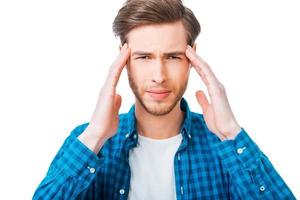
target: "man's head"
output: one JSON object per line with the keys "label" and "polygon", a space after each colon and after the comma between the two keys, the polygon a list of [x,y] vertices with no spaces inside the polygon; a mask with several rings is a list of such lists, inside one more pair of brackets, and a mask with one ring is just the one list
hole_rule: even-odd
{"label": "man's head", "polygon": [[184,6],[180,0],[128,0],[119,11],[113,23],[113,30],[116,36],[119,36],[122,44],[127,43],[131,50],[131,54],[127,64],[127,69],[129,82],[137,100],[137,104],[142,106],[148,113],[158,116],[168,114],[176,105],[183,95],[187,86],[190,68],[190,65],[185,53],[188,44],[193,46],[196,39],[200,31],[200,25],[192,11]]}

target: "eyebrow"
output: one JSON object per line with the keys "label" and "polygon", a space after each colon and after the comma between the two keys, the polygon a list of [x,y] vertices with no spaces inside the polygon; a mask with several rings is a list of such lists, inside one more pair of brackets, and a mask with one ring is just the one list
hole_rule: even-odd
{"label": "eyebrow", "polygon": [[[163,55],[168,56],[172,55],[173,56],[185,55],[185,52],[181,51],[174,51],[170,52],[167,52],[163,53]],[[132,53],[132,56],[136,55],[140,56],[141,55],[152,55],[152,54],[151,52],[141,51],[136,51]]]}

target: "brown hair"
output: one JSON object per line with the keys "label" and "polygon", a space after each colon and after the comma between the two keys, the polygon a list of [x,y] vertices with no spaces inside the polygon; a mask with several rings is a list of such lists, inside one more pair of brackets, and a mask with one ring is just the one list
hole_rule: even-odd
{"label": "brown hair", "polygon": [[134,28],[139,26],[153,24],[170,23],[175,22],[181,20],[187,32],[188,44],[193,45],[195,41],[201,30],[200,24],[193,13],[190,9],[184,6],[181,0],[127,0],[119,11],[113,22],[113,31],[116,37],[120,36],[121,43],[124,44],[127,40],[126,35]]}

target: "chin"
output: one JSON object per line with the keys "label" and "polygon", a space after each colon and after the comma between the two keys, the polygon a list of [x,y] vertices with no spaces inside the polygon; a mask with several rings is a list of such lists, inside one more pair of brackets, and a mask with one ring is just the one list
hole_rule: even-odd
{"label": "chin", "polygon": [[170,96],[164,100],[160,101],[154,100],[150,98],[145,98],[141,101],[140,102],[144,109],[149,113],[156,116],[161,116],[165,115],[169,113],[173,110],[179,100],[172,98],[170,98]]}

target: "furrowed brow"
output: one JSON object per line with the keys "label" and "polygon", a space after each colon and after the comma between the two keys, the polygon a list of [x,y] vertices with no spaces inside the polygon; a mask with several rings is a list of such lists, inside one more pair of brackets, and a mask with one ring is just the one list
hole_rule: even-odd
{"label": "furrowed brow", "polygon": [[175,51],[173,52],[169,52],[163,54],[166,56],[184,56],[185,54],[185,52],[179,51]]}
{"label": "furrowed brow", "polygon": [[140,51],[136,51],[132,53],[132,56],[137,55],[137,56],[144,55],[151,55],[151,53],[150,52]]}
{"label": "furrowed brow", "polygon": [[[180,55],[182,56],[183,55],[184,57],[185,53],[186,52],[180,51],[176,51],[172,52],[167,52],[162,54],[165,56],[180,56]],[[152,53],[150,52],[140,51],[136,51],[132,53],[132,56],[136,55],[140,56],[141,55],[152,55]]]}

